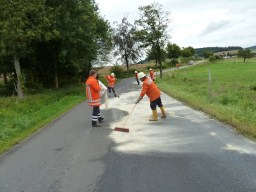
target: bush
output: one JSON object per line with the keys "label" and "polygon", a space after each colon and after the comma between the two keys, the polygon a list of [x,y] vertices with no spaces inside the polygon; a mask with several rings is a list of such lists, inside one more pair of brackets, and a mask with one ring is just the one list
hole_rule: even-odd
{"label": "bush", "polygon": [[123,70],[121,66],[113,66],[111,69],[111,73],[113,72],[116,76],[118,78],[125,78],[133,76],[135,72],[135,69]]}
{"label": "bush", "polygon": [[164,63],[163,66],[165,66],[165,68],[177,66],[175,65],[180,62],[176,59],[172,59],[174,60],[170,60]]}
{"label": "bush", "polygon": [[123,72],[123,70],[121,66],[113,66],[111,69],[111,73],[114,73],[115,75],[119,74]]}
{"label": "bush", "polygon": [[0,82],[0,96],[9,96],[16,95],[17,93],[15,89],[14,84],[15,83],[14,79],[9,81],[8,80],[7,84],[5,84]]}
{"label": "bush", "polygon": [[219,56],[215,55],[214,55],[209,57],[209,61],[212,62],[218,61],[222,59],[224,59]]}

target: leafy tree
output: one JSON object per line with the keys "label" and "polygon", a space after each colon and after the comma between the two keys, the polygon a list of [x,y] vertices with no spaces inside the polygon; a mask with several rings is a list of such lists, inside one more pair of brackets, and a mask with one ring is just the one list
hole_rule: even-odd
{"label": "leafy tree", "polygon": [[[155,47],[150,47],[152,48],[146,51],[147,57],[146,61],[147,60],[155,60],[156,66],[157,67],[159,63],[157,55],[158,54],[156,49],[153,48]],[[163,62],[166,58],[167,56],[167,55],[164,49],[161,49],[161,56]]]}
{"label": "leafy tree", "polygon": [[191,56],[192,57],[194,54],[194,48],[190,46],[189,47],[183,48],[182,52],[181,50],[181,55],[185,60],[187,62]]}
{"label": "leafy tree", "polygon": [[128,71],[129,69],[129,61],[137,62],[135,61],[140,58],[141,53],[139,45],[135,38],[135,33],[136,29],[135,26],[130,23],[129,22],[126,16],[124,16],[122,20],[121,24],[116,23],[116,26],[113,31],[113,37],[114,43],[117,49],[114,54],[116,57],[116,55],[120,55],[121,61],[123,61],[126,65]]}
{"label": "leafy tree", "polygon": [[238,55],[238,57],[242,57],[244,60],[243,61],[245,64],[245,60],[248,58],[251,58],[252,56],[251,50],[247,48],[248,49],[245,49],[239,50]]}
{"label": "leafy tree", "polygon": [[88,0],[73,1],[67,0],[58,1],[52,0],[48,0],[47,5],[51,7],[55,10],[55,17],[54,26],[56,30],[60,32],[60,38],[50,44],[50,45],[54,51],[53,58],[52,58],[55,74],[55,87],[58,87],[58,80],[59,74],[63,73],[63,69],[69,69],[70,67],[80,69],[82,69],[82,75],[87,74],[91,68],[94,60],[96,62],[99,57],[104,58],[103,54],[106,55],[109,51],[111,47],[111,36],[109,23],[105,20],[99,15],[98,8],[94,1]]}
{"label": "leafy tree", "polygon": [[30,75],[28,79],[40,87],[51,87],[55,86],[55,88],[74,81],[83,80],[88,72],[94,64],[98,65],[108,59],[107,56],[111,47],[111,33],[109,23],[100,16],[96,5],[94,1],[88,0],[73,1],[67,0],[58,1],[52,0],[47,0],[45,6],[52,10],[51,25],[51,30],[55,31],[59,35],[54,39],[34,44],[34,53],[25,58],[22,63],[26,69],[26,75]]}
{"label": "leafy tree", "polygon": [[7,80],[8,73],[10,73],[14,71],[14,66],[10,64],[12,63],[10,56],[0,56],[0,75],[1,73],[3,74],[4,82],[5,86],[7,84],[8,78]]}
{"label": "leafy tree", "polygon": [[203,54],[204,58],[206,59],[210,57],[211,56],[213,56],[213,53],[208,51],[204,51]]}
{"label": "leafy tree", "polygon": [[174,61],[178,59],[180,57],[181,53],[181,48],[176,44],[172,44],[168,43],[167,46],[166,50],[167,52],[167,58],[173,59],[171,60]]}
{"label": "leafy tree", "polygon": [[162,6],[158,3],[153,3],[149,5],[139,7],[140,14],[140,18],[136,21],[136,25],[138,26],[138,29],[136,33],[138,39],[142,42],[144,47],[149,47],[156,51],[156,59],[159,63],[160,67],[160,78],[162,78],[162,64],[163,58],[162,51],[164,48],[169,37],[167,30],[169,22],[169,12],[166,12],[162,10]]}
{"label": "leafy tree", "polygon": [[50,24],[48,17],[49,13],[45,6],[44,7],[45,0],[17,0],[13,1],[5,0],[0,0],[0,35],[4,44],[6,52],[11,55],[12,55],[16,72],[17,78],[17,86],[18,96],[21,100],[24,96],[22,88],[22,76],[20,63],[20,59],[32,51],[31,48],[31,44],[35,41],[41,41],[44,39],[49,40],[53,36],[51,31],[49,30]]}
{"label": "leafy tree", "polygon": [[13,71],[14,66],[12,65],[11,58],[8,54],[4,48],[4,45],[2,41],[0,41],[0,77],[2,73],[3,74],[4,82],[5,86],[6,85],[8,80],[7,79],[7,74]]}

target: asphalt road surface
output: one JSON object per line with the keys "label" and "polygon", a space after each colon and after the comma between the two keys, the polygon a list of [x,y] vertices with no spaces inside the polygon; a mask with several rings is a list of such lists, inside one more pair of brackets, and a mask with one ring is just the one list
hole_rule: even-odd
{"label": "asphalt road surface", "polygon": [[[130,113],[142,87],[136,85],[134,78],[123,80],[115,88],[120,93],[120,98],[110,98],[101,108],[106,120],[101,127],[91,128],[91,111],[86,102],[79,104],[67,113],[8,152],[0,156],[0,192],[256,192],[256,144],[249,140],[235,133],[231,128],[212,119],[200,112],[193,110],[182,103],[162,93],[162,100],[168,114],[167,119],[161,119],[157,122],[149,122],[148,119],[151,113],[147,96],[135,107],[134,111]],[[114,131],[115,126],[129,128],[129,133]]]}

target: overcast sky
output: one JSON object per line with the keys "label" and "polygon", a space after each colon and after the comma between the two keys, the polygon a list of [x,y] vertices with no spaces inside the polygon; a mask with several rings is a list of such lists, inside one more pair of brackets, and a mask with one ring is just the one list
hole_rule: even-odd
{"label": "overcast sky", "polygon": [[[181,47],[186,47],[191,46],[195,48],[218,46],[220,47],[233,46],[240,46],[244,48],[256,45],[256,0],[179,0],[155,0],[163,6],[163,10],[171,12],[170,17],[171,21],[169,25],[170,27],[170,33],[171,37],[170,42],[178,44]],[[132,24],[134,20],[139,18],[138,14],[139,12],[138,7],[140,6],[149,5],[155,1],[150,0],[95,0],[99,7],[101,15],[112,24],[116,20],[119,24],[124,15],[128,15],[129,20]]]}

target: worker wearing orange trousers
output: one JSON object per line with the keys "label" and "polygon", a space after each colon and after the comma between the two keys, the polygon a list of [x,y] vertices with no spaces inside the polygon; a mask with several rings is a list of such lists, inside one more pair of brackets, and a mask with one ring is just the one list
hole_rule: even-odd
{"label": "worker wearing orange trousers", "polygon": [[156,84],[154,83],[152,79],[148,77],[142,72],[141,71],[138,75],[138,78],[143,82],[142,89],[142,90],[139,97],[135,103],[135,104],[139,103],[146,93],[150,100],[150,107],[152,111],[152,118],[149,119],[149,121],[158,121],[157,109],[156,108],[157,106],[160,107],[161,113],[162,113],[161,118],[165,118],[167,117],[166,114],[164,107],[162,103],[160,95],[161,95],[160,91]]}

